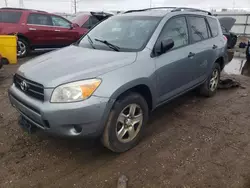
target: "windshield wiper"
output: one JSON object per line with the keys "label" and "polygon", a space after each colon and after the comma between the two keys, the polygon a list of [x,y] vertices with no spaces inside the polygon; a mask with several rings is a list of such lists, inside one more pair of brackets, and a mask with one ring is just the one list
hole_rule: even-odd
{"label": "windshield wiper", "polygon": [[93,44],[93,42],[89,35],[88,34],[86,35],[90,44],[93,49],[96,49]]}
{"label": "windshield wiper", "polygon": [[120,51],[120,47],[117,46],[105,40],[96,39],[94,40],[102,43],[106,45],[110,48],[116,51]]}

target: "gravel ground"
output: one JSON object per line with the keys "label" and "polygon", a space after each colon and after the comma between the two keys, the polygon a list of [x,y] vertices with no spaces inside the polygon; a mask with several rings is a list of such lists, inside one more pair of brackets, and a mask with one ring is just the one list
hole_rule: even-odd
{"label": "gravel ground", "polygon": [[233,76],[242,83],[245,89],[239,88],[219,91],[215,97],[207,99],[197,96],[192,92],[161,107],[152,113],[145,136],[138,146],[123,154],[115,154],[102,147],[97,140],[73,140],[54,138],[40,133],[32,135],[28,135],[21,131],[17,123],[18,114],[9,103],[7,95],[7,90],[12,81],[12,75],[18,67],[17,65],[7,65],[0,73],[0,188],[19,187],[25,188],[30,187],[82,187],[101,188],[116,187],[117,180],[123,173],[128,179],[128,187],[135,188],[146,187],[150,188],[171,187],[185,188],[202,187],[230,187],[234,188],[243,187],[250,188],[250,168],[249,164],[250,158],[250,130],[249,126],[250,118],[250,99],[249,95],[250,87],[250,78],[243,76]]}

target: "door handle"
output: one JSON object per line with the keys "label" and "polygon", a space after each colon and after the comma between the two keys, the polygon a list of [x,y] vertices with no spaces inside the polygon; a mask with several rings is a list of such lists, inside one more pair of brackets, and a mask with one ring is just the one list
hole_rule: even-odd
{"label": "door handle", "polygon": [[211,48],[216,49],[219,47],[217,45],[212,45],[214,46]]}
{"label": "door handle", "polygon": [[191,58],[195,56],[197,54],[190,52],[188,56],[188,58]]}
{"label": "door handle", "polygon": [[29,28],[30,31],[35,31],[37,29],[33,28]]}
{"label": "door handle", "polygon": [[60,30],[55,30],[56,32],[60,32]]}

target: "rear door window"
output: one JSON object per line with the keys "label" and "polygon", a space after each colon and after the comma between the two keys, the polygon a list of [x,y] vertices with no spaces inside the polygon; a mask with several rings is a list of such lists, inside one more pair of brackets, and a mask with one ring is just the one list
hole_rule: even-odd
{"label": "rear door window", "polygon": [[0,11],[0,22],[3,23],[18,23],[21,17],[22,13],[22,12],[6,11]]}
{"label": "rear door window", "polygon": [[190,27],[190,31],[193,42],[198,42],[209,38],[208,30],[206,22],[204,17],[201,17],[189,16],[188,19]]}
{"label": "rear door window", "polygon": [[29,24],[38,25],[49,26],[53,26],[52,20],[50,16],[48,15],[35,13],[31,13],[28,18],[28,19],[27,23]]}
{"label": "rear door window", "polygon": [[218,36],[219,32],[219,30],[218,21],[214,18],[212,18],[208,17],[207,20],[209,24],[212,34],[213,38],[214,37]]}

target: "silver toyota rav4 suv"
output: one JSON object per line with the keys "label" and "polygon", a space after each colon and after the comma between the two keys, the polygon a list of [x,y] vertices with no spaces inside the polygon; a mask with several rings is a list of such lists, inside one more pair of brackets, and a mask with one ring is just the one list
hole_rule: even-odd
{"label": "silver toyota rav4 suv", "polygon": [[115,152],[123,152],[130,149],[136,145],[140,139],[147,122],[149,114],[157,107],[195,88],[199,88],[200,93],[207,97],[213,96],[217,89],[221,71],[227,61],[227,40],[223,35],[218,19],[208,12],[200,10],[187,8],[173,8],[162,7],[156,8],[129,11],[110,18],[97,25],[76,43],[68,47],[39,56],[20,66],[14,77],[12,85],[9,90],[9,96],[11,103],[21,114],[19,122],[22,127],[29,131],[38,128],[46,132],[61,136],[76,137],[85,137],[89,136],[100,137],[104,146]]}

